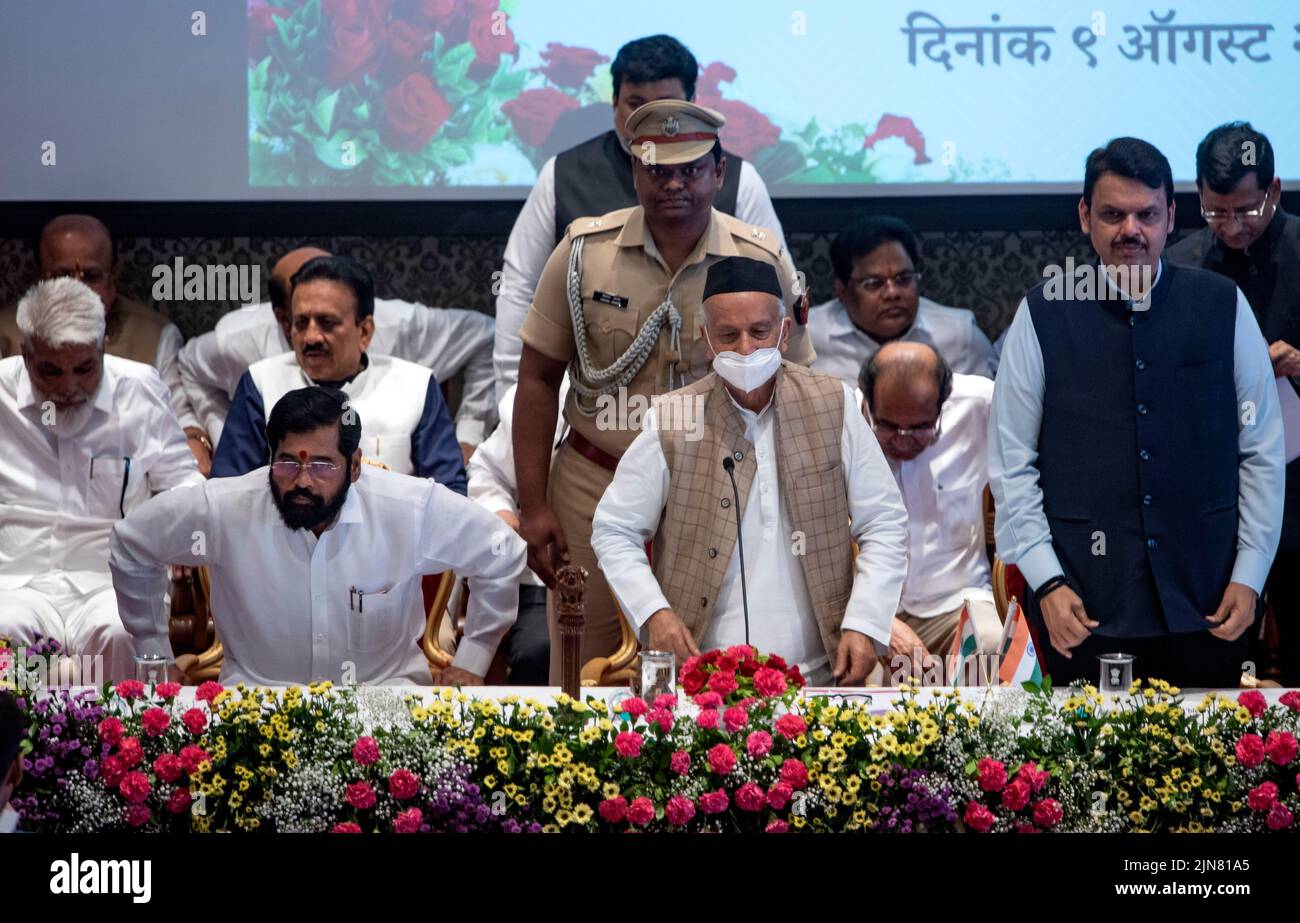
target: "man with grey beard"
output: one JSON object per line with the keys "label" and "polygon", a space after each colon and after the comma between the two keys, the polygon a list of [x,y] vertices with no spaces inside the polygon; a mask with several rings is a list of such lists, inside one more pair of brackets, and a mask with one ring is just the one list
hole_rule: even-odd
{"label": "man with grey beard", "polygon": [[202,480],[159,374],[149,365],[105,354],[105,310],[98,295],[79,280],[60,278],[38,283],[21,300],[17,312],[22,354],[0,360],[0,506],[4,511],[0,537],[0,635],[9,637],[16,647],[31,646],[39,636],[54,639],[79,662],[102,656],[104,679],[121,679],[133,675],[133,646],[119,618],[108,567],[109,534],[113,523],[155,493]]}

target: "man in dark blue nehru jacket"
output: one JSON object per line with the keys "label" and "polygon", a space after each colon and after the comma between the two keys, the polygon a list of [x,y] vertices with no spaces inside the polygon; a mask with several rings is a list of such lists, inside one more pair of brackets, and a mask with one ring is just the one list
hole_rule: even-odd
{"label": "man in dark blue nehru jacket", "polygon": [[1136,656],[1135,676],[1159,677],[1181,686],[1236,686],[1245,660],[1246,640],[1280,535],[1284,482],[1283,433],[1267,343],[1244,295],[1224,276],[1160,260],[1174,217],[1172,173],[1168,161],[1154,146],[1134,138],[1118,138],[1089,155],[1078,216],[1100,260],[1070,272],[1053,272],[1022,301],[1008,333],[996,382],[989,428],[989,474],[997,505],[997,548],[1004,559],[1019,566],[1031,591],[1024,607],[1038,634],[1043,666],[1058,684],[1075,678],[1097,679],[1099,653],[1124,652]]}

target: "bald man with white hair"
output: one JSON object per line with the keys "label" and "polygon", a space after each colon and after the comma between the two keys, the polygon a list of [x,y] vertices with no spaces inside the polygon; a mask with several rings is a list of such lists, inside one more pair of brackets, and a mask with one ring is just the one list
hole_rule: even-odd
{"label": "bald man with white hair", "polygon": [[81,663],[102,664],[102,676],[81,676],[82,683],[131,677],[134,671],[131,640],[119,619],[108,566],[109,535],[113,524],[155,493],[203,480],[158,373],[149,365],[105,354],[105,314],[99,293],[74,278],[58,278],[38,283],[19,302],[16,316],[21,354],[0,360],[0,509],[4,509],[0,538],[0,635],[9,637],[17,647],[31,646],[39,637],[52,638]]}

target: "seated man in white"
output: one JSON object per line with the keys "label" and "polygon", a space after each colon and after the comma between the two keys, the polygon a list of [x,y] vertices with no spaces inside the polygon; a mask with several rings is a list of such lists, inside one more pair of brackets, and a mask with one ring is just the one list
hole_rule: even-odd
{"label": "seated man in white", "polygon": [[362,463],[360,444],[364,423],[342,392],[322,386],[291,390],[276,404],[267,426],[270,462],[241,477],[216,479],[157,498],[114,527],[110,563],[121,616],[139,651],[170,655],[163,599],[166,561],[209,566],[212,585],[211,607],[224,648],[221,681],[257,684],[302,684],[326,679],[347,683],[430,683],[430,673],[420,645],[425,623],[421,576],[451,570],[470,579],[470,624],[487,628],[464,639],[463,651],[485,651],[489,661],[510,619],[514,584],[526,561],[526,544],[487,510],[432,481],[396,474]]}
{"label": "seated man in white", "polygon": [[158,373],[149,365],[104,354],[105,310],[98,294],[77,280],[62,278],[36,284],[20,301],[17,313],[21,354],[0,360],[0,579],[0,632],[21,648],[44,636],[58,641],[77,664],[102,664],[103,677],[79,676],[78,681],[90,683],[134,677],[133,651],[117,613],[108,567],[110,529],[115,522],[154,493],[203,481]]}
{"label": "seated man in white", "polygon": [[[798,665],[812,684],[860,685],[886,649],[906,569],[906,513],[880,449],[859,412],[851,389],[835,378],[781,360],[791,325],[772,264],[731,256],[710,266],[703,294],[703,327],[714,371],[693,384],[659,398],[642,431],[624,455],[594,517],[592,544],[601,567],[624,612],[652,649],[673,651],[680,659],[706,649],[746,643]],[[654,538],[652,567],[644,544]]]}
{"label": "seated man in white", "polygon": [[944,306],[920,296],[920,255],[916,236],[907,224],[893,217],[873,216],[859,219],[838,232],[831,249],[835,298],[809,310],[808,330],[817,355],[812,368],[838,377],[853,388],[863,364],[885,343],[898,340],[931,344],[955,372],[994,378],[998,357],[970,310]]}
{"label": "seated man in white", "polygon": [[[468,496],[496,515],[516,531],[519,527],[517,486],[513,450],[513,410],[517,385],[510,384],[498,408],[499,424],[468,461]],[[548,686],[550,642],[547,619],[547,592],[543,581],[529,568],[524,568],[518,583],[519,599],[516,617],[502,646],[511,685]],[[554,445],[561,443],[567,425],[561,416],[557,421]],[[568,380],[566,376],[561,383],[560,398],[561,404],[567,396]]]}
{"label": "seated man in white", "polygon": [[[427,307],[405,301],[375,298],[374,306],[374,332],[370,348],[373,353],[403,359],[429,368],[440,384],[464,372],[462,398],[455,418],[457,438],[466,457],[484,438],[494,422],[492,353],[495,324],[492,316],[472,310]],[[314,257],[331,255],[325,250],[306,247],[290,251],[273,266],[268,282],[269,303],[249,305],[221,316],[214,329],[190,340],[179,352],[179,376],[187,396],[214,445],[218,443],[241,376],[256,362],[292,350],[290,280],[303,264]]]}
{"label": "seated man in white", "polygon": [[901,662],[888,665],[884,675],[895,682],[901,677],[932,675],[930,654],[940,658],[939,668],[952,647],[963,605],[967,601],[980,652],[996,652],[1003,628],[995,607],[986,549],[982,498],[987,481],[987,426],[994,382],[980,376],[954,374],[939,353],[924,343],[888,343],[862,366],[860,384],[861,409],[876,435],[900,489],[908,514],[908,571],[895,621],[892,654]]}
{"label": "seated man in white", "polygon": [[374,332],[372,278],[364,266],[346,257],[320,256],[308,261],[292,277],[293,351],[255,362],[241,378],[213,463],[212,477],[243,475],[265,464],[268,451],[265,429],[267,414],[285,392],[310,385],[329,385],[345,392],[366,426],[360,443],[363,456],[396,472],[431,478],[464,495],[467,486],[463,458],[437,378],[425,367],[399,359],[367,352]]}

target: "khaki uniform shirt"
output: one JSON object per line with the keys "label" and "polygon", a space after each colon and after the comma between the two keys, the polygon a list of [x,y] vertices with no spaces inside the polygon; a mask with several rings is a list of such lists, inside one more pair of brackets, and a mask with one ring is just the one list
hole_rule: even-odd
{"label": "khaki uniform shirt", "polygon": [[[671,291],[674,304],[684,320],[680,332],[681,356],[672,352],[669,326],[662,327],[654,350],[623,394],[600,399],[592,416],[579,409],[577,393],[570,388],[563,413],[570,426],[597,447],[616,456],[623,453],[639,431],[651,397],[699,379],[711,370],[705,339],[701,333],[700,303],[708,268],[723,257],[739,256],[768,261],[777,267],[788,313],[795,300],[796,280],[794,267],[776,235],[713,209],[707,229],[675,274],[670,270],[655,246],[640,206],[574,221],[546,263],[520,336],[524,343],[551,359],[568,362],[577,355],[568,296],[568,264],[574,238],[583,237],[581,295],[591,361],[597,369],[611,366],[627,349],[644,323]],[[807,366],[815,357],[805,328],[794,320],[785,359]]]}

